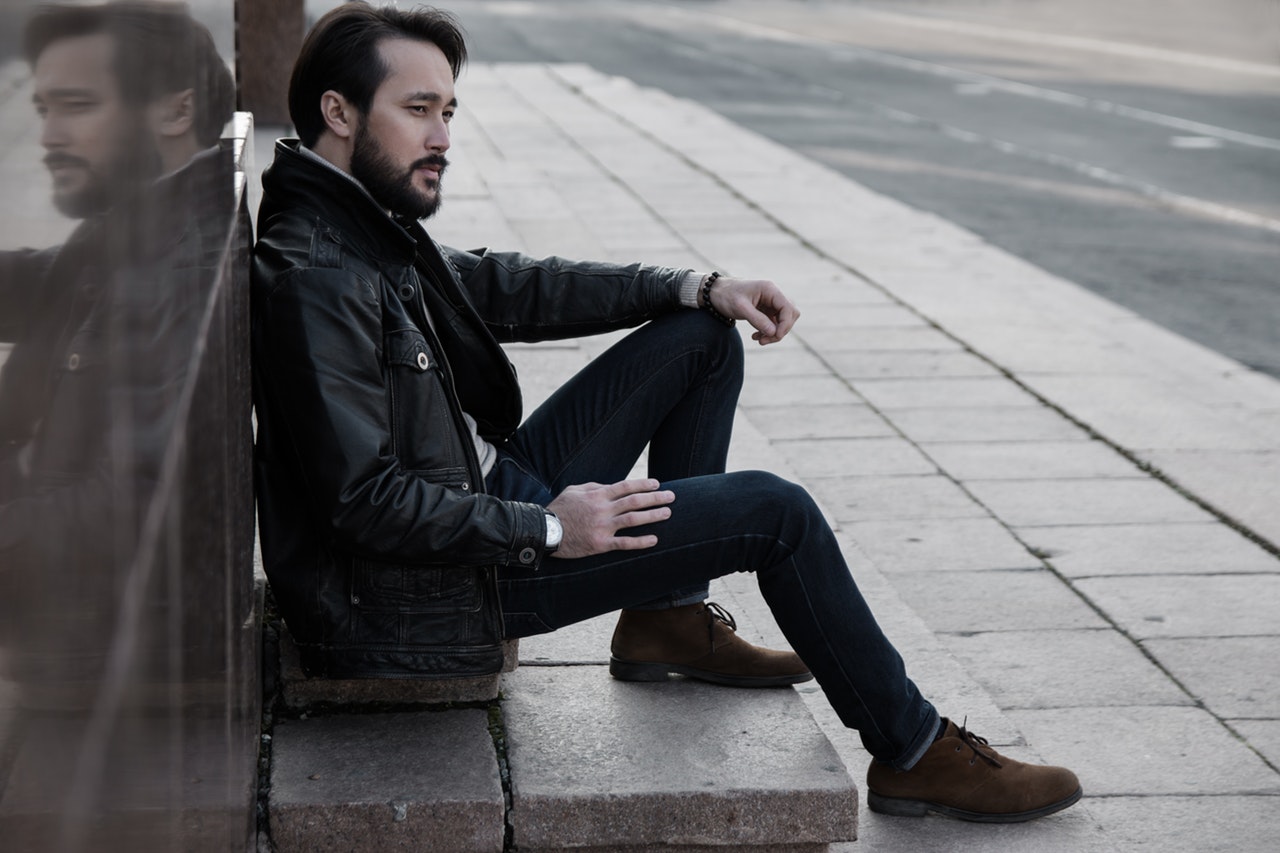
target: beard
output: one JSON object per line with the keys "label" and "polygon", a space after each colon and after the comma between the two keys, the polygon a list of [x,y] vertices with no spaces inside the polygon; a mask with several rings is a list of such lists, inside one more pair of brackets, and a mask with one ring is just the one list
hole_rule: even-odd
{"label": "beard", "polygon": [[351,173],[380,205],[395,214],[419,220],[429,218],[437,212],[441,204],[440,181],[432,181],[430,186],[433,191],[429,195],[414,187],[414,175],[417,170],[428,166],[437,169],[442,177],[448,162],[443,155],[435,154],[416,161],[404,170],[395,165],[377,141],[367,130],[367,123],[361,123],[357,130],[350,162]]}
{"label": "beard", "polygon": [[117,142],[117,151],[104,168],[96,168],[88,160],[58,151],[49,152],[43,160],[51,170],[57,167],[80,169],[85,179],[77,186],[68,190],[61,190],[55,185],[52,201],[59,212],[70,218],[83,219],[104,213],[123,201],[135,195],[146,182],[159,176],[161,169],[161,157],[153,139],[146,132],[130,133]]}

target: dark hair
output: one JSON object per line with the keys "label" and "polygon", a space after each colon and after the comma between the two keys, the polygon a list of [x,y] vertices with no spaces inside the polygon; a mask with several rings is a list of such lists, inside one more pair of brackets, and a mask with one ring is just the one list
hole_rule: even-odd
{"label": "dark hair", "polygon": [[390,7],[375,8],[364,2],[349,2],[330,11],[319,20],[305,38],[291,76],[288,99],[291,120],[303,144],[312,147],[326,127],[320,105],[324,91],[332,90],[342,94],[360,113],[367,113],[377,90],[390,72],[379,51],[380,42],[387,39],[406,39],[433,43],[444,53],[456,80],[466,60],[465,36],[455,18],[445,11],[427,7],[406,11]]}
{"label": "dark hair", "polygon": [[231,73],[218,53],[208,30],[191,18],[184,4],[131,0],[97,5],[50,5],[41,7],[28,22],[24,35],[23,54],[32,67],[49,44],[62,39],[105,33],[113,38],[115,45],[113,64],[122,98],[129,104],[137,106],[148,104],[165,95],[193,88],[195,95],[194,129],[198,144],[207,147],[217,142],[235,107],[235,85]]}

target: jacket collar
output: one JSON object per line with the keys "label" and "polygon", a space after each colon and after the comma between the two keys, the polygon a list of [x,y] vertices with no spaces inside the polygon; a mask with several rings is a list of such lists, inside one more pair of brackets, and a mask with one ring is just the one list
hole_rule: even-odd
{"label": "jacket collar", "polygon": [[266,231],[272,216],[301,209],[319,216],[340,233],[376,255],[387,256],[404,265],[412,263],[417,247],[413,236],[384,210],[357,181],[304,154],[298,139],[278,139],[275,148],[275,160],[263,173],[263,198],[259,213],[260,230]]}

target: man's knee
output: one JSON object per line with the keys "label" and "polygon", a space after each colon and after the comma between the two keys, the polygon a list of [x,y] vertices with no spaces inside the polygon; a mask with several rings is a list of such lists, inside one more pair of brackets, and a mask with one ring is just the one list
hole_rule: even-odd
{"label": "man's knee", "polygon": [[655,319],[653,323],[667,327],[671,331],[673,339],[687,345],[694,342],[701,344],[713,365],[739,375],[743,372],[744,356],[741,335],[735,328],[727,327],[704,311],[681,311]]}

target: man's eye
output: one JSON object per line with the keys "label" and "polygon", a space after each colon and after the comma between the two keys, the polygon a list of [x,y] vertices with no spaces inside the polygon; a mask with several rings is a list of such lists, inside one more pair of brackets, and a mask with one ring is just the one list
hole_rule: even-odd
{"label": "man's eye", "polygon": [[410,105],[409,109],[415,113],[415,114],[424,115],[428,112],[428,107],[421,105]]}
{"label": "man's eye", "polygon": [[453,111],[446,111],[443,113],[443,117],[446,122],[448,122],[452,120],[455,114]]}

